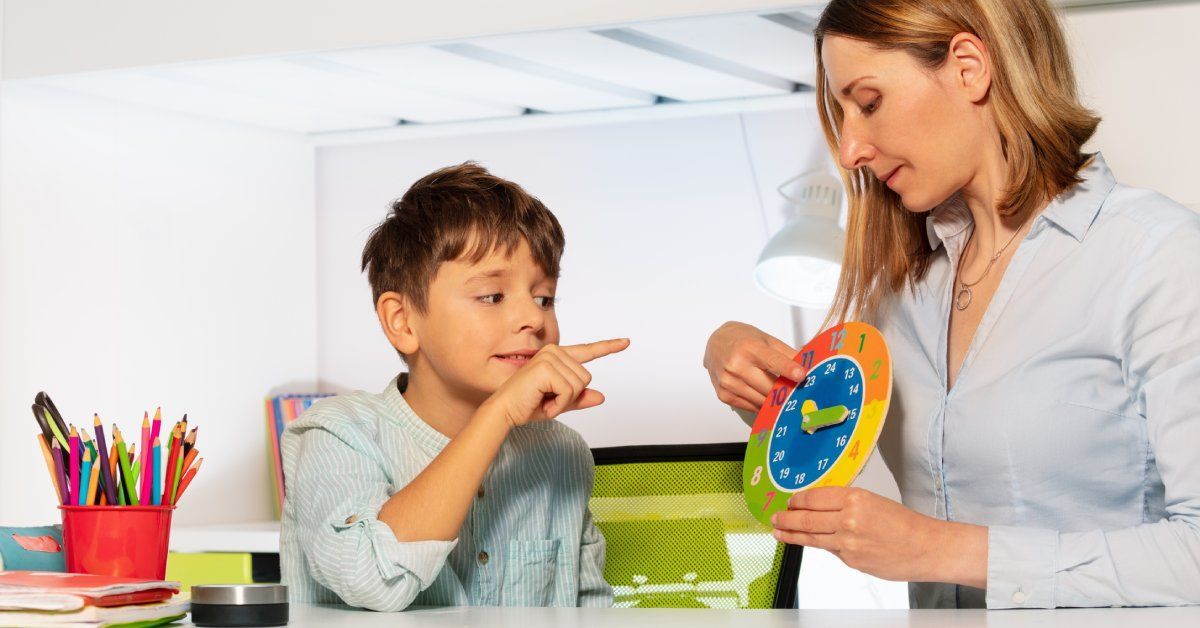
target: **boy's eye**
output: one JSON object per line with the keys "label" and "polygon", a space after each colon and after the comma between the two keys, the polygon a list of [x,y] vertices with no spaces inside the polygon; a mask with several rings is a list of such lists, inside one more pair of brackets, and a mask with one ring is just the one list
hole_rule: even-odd
{"label": "boy's eye", "polygon": [[494,294],[479,297],[480,302],[487,304],[496,304],[500,303],[503,299],[505,295],[498,293]]}
{"label": "boy's eye", "polygon": [[550,309],[554,307],[555,301],[555,297],[551,296],[543,296],[539,297],[535,297],[535,301],[538,305],[544,309]]}

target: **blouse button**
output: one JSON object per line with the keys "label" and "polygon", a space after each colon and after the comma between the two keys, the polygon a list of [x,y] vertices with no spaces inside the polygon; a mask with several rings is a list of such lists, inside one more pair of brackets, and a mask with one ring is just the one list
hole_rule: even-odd
{"label": "blouse button", "polygon": [[1014,593],[1012,597],[1012,601],[1017,604],[1023,604],[1026,599],[1026,595],[1021,591],[1019,590]]}
{"label": "blouse button", "polygon": [[485,551],[481,551],[478,555],[478,560],[480,564],[485,565],[489,562],[489,554]]}

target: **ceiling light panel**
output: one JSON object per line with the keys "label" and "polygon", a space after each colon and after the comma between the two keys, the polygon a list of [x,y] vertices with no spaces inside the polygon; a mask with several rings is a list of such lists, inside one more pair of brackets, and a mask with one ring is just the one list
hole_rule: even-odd
{"label": "ceiling light panel", "polygon": [[[692,101],[782,94],[791,90],[783,79],[770,84],[717,70],[592,32],[584,31],[558,31],[515,36],[492,37],[473,41],[474,45],[558,69],[677,100]],[[630,29],[614,29],[623,32]]]}
{"label": "ceiling light panel", "polygon": [[813,85],[815,63],[812,36],[757,15],[734,15],[662,21],[632,26],[632,30],[686,47],[699,50],[749,68],[794,82]]}

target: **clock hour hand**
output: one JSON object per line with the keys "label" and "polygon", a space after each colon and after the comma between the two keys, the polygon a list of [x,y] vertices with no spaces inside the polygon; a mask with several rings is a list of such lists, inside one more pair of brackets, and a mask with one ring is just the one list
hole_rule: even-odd
{"label": "clock hour hand", "polygon": [[811,401],[806,401],[805,406],[811,405],[812,409],[806,412],[807,408],[802,408],[802,415],[801,430],[812,435],[816,430],[839,424],[845,421],[849,414],[848,408],[843,405],[836,405],[821,409],[816,409],[815,404],[811,404]]}

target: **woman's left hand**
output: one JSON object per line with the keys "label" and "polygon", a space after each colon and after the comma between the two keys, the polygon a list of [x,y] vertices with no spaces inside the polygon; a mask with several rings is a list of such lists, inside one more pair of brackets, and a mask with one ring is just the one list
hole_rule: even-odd
{"label": "woman's left hand", "polygon": [[795,494],[789,501],[787,511],[776,513],[772,518],[776,538],[782,542],[829,550],[852,568],[887,580],[955,582],[980,587],[986,586],[986,528],[943,521],[920,514],[892,500],[866,490],[852,487],[819,487]]}

